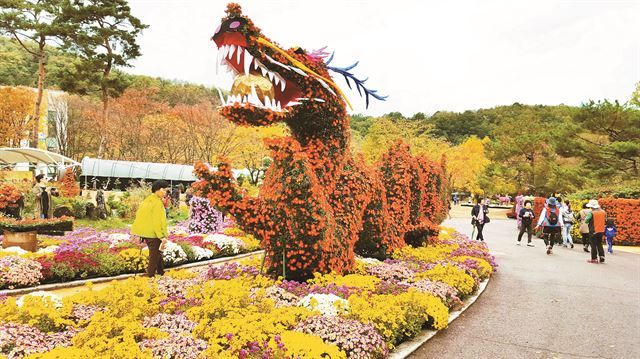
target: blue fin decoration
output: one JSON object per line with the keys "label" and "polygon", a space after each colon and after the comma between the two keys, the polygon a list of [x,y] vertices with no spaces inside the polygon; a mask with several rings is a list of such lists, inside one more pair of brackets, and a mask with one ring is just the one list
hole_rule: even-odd
{"label": "blue fin decoration", "polygon": [[345,79],[349,88],[352,89],[351,85],[349,80],[351,79],[355,84],[361,97],[363,91],[365,95],[366,107],[367,109],[370,101],[369,96],[381,101],[385,101],[389,96],[384,96],[377,93],[377,90],[372,90],[365,87],[364,84],[368,79],[360,80],[353,74],[349,71],[356,67],[360,63],[358,61],[351,65],[346,67],[341,67],[327,66],[333,60],[334,54],[333,52],[329,59],[325,62],[327,69],[331,70],[344,76]]}

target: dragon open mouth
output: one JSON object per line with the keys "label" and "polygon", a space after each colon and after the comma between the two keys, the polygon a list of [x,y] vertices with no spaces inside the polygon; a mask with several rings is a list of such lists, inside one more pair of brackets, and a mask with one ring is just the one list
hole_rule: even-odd
{"label": "dragon open mouth", "polygon": [[[221,44],[218,48],[219,59],[218,64],[232,73],[235,79],[229,95],[225,99],[223,95],[219,93],[223,106],[233,106],[237,104],[247,107],[252,106],[278,112],[286,111],[288,107],[301,104],[295,100],[299,98],[301,92],[295,84],[287,80],[278,72],[271,70],[255,57],[243,46],[232,44]],[[279,66],[290,71],[289,67],[274,60],[267,55],[265,60],[270,62],[272,66]]]}

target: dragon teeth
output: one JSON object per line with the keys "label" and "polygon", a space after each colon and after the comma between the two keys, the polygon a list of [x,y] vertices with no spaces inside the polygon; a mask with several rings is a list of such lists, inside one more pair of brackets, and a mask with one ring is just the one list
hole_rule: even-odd
{"label": "dragon teeth", "polygon": [[249,53],[247,49],[245,49],[244,52],[244,61],[243,63],[244,67],[244,71],[245,75],[249,75],[249,73],[252,61],[253,61],[253,56]]}

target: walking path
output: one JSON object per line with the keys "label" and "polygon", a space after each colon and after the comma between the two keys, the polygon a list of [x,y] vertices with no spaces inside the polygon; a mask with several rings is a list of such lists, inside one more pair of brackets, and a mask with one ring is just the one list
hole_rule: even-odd
{"label": "walking path", "polygon": [[[438,334],[408,358],[640,358],[640,255],[615,250],[613,255],[607,255],[605,264],[587,264],[588,255],[579,244],[573,250],[555,246],[553,255],[546,256],[543,240],[533,239],[536,247],[516,246],[517,231],[514,220],[502,219],[494,214],[484,230],[486,240],[500,266],[482,296],[447,329]],[[443,223],[471,236],[470,214],[457,218],[454,208],[453,218]]]}

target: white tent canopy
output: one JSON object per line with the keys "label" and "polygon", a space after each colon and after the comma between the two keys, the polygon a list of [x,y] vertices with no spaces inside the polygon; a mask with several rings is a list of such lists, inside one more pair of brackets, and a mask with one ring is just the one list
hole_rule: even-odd
{"label": "white tent canopy", "polygon": [[198,179],[192,174],[193,170],[193,166],[173,164],[140,162],[108,160],[85,157],[82,161],[82,176],[95,177],[118,178],[162,179],[173,181],[188,181],[192,182]]}
{"label": "white tent canopy", "polygon": [[65,156],[52,152],[44,150],[32,148],[0,148],[0,165],[12,165],[20,163],[30,163],[52,165],[59,167],[77,166],[81,164]]}
{"label": "white tent canopy", "polygon": [[[81,164],[83,177],[123,178],[153,180],[158,179],[163,179],[169,181],[176,181],[193,182],[198,180],[193,173],[194,166],[188,165],[126,161],[99,159],[84,157]],[[234,177],[237,177],[241,174],[248,175],[249,171],[245,169],[232,170]]]}

